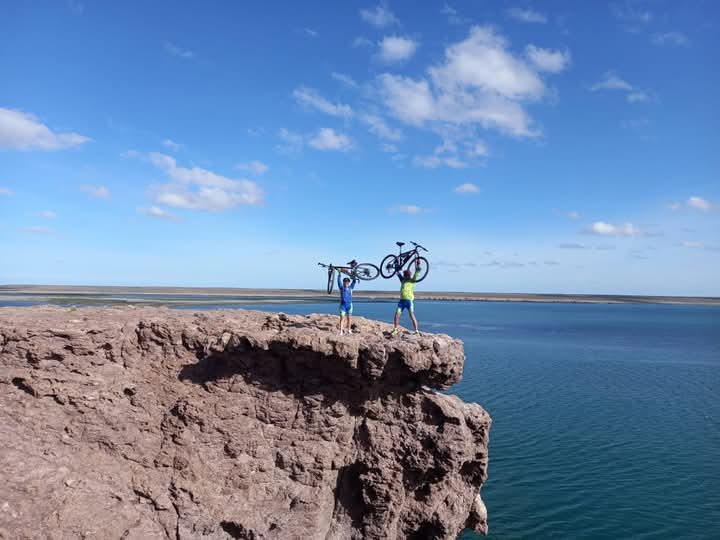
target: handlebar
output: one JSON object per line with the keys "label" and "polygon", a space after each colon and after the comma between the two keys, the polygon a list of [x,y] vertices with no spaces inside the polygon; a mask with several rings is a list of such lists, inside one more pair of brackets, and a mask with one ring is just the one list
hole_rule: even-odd
{"label": "handlebar", "polygon": [[415,247],[419,249],[427,252],[428,251],[426,248],[419,244],[415,242],[411,241],[410,243],[414,245]]}

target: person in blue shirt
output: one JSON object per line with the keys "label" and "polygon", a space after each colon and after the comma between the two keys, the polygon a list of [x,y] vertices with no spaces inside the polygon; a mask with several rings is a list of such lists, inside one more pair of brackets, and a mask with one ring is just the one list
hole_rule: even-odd
{"label": "person in blue shirt", "polygon": [[341,299],[339,309],[340,320],[339,323],[339,331],[340,335],[344,335],[343,324],[345,318],[347,321],[347,333],[352,334],[351,323],[351,317],[353,309],[352,300],[352,292],[357,282],[356,278],[351,281],[348,277],[343,277],[341,273],[338,273],[338,286]]}

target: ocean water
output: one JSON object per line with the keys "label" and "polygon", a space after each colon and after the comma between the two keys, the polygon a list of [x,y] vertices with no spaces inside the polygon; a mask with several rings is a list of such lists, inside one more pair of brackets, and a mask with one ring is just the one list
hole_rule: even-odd
{"label": "ocean water", "polygon": [[[448,333],[465,341],[466,362],[463,380],[449,391],[468,401],[480,403],[493,417],[489,453],[489,478],[481,493],[489,512],[490,539],[701,539],[720,538],[720,307],[680,305],[547,304],[491,302],[418,302],[415,309],[423,331]],[[238,307],[298,314],[317,312],[336,313],[335,303],[274,304],[270,303],[243,304]],[[394,302],[354,302],[355,314],[392,322]],[[460,538],[468,540],[476,536],[465,532]],[[406,314],[402,323],[410,327]]]}

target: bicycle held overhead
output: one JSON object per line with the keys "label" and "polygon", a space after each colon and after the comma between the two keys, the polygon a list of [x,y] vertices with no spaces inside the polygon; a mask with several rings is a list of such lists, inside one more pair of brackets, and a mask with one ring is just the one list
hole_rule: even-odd
{"label": "bicycle held overhead", "polygon": [[345,266],[337,266],[330,264],[318,263],[318,265],[328,270],[327,294],[331,294],[334,286],[334,277],[336,271],[347,275],[352,279],[369,281],[377,278],[380,273],[379,269],[376,265],[369,263],[358,263],[354,259]]}
{"label": "bicycle held overhead", "polygon": [[380,272],[383,278],[389,279],[393,277],[404,268],[408,269],[414,265],[421,270],[415,282],[419,282],[425,279],[429,270],[429,263],[426,258],[420,255],[421,251],[429,252],[426,248],[415,242],[409,242],[414,246],[412,250],[402,251],[402,247],[406,244],[398,241],[399,252],[397,255],[389,254],[381,261]]}

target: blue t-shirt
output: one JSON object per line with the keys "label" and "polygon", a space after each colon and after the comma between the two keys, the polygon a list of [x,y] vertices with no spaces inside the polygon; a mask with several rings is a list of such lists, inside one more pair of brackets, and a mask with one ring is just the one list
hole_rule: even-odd
{"label": "blue t-shirt", "polygon": [[350,306],[352,302],[352,291],[356,284],[357,280],[353,279],[349,287],[343,287],[343,274],[339,273],[337,278],[338,282],[338,287],[340,291],[341,299],[341,304],[345,306]]}

